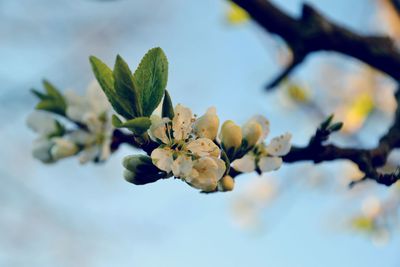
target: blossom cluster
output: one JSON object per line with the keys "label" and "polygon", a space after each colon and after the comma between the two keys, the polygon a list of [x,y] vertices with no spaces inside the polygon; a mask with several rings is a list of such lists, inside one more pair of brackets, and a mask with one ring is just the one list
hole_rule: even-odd
{"label": "blossom cluster", "polygon": [[[231,167],[238,172],[251,172],[257,170],[262,173],[277,170],[282,164],[282,156],[289,152],[291,135],[287,133],[273,139],[268,145],[263,143],[269,132],[269,121],[261,116],[252,117],[242,128],[229,120],[224,122],[218,136],[219,120],[214,107],[208,109],[203,116],[196,118],[190,109],[179,104],[174,109],[174,115],[172,119],[154,114],[150,117],[151,123],[148,133],[151,139],[160,145],[150,155],[153,164],[168,175],[181,179],[193,187],[205,192],[222,191],[229,191],[233,189],[234,181],[228,172]],[[135,170],[131,168],[125,171],[125,179],[134,182],[133,178]]]}
{"label": "blossom cluster", "polygon": [[[39,135],[33,143],[33,156],[41,161],[45,163],[53,163],[60,159],[73,156],[79,153],[79,159],[80,163],[85,163],[91,161],[104,161],[109,157],[111,140],[113,128],[111,124],[111,106],[108,102],[104,94],[96,81],[89,85],[85,97],[78,96],[74,91],[68,91],[63,95],[59,95],[65,102],[65,106],[62,112],[54,112],[54,109],[46,109],[35,111],[28,117],[27,122],[28,126]],[[67,129],[67,125],[72,125],[72,129]]]}
{"label": "blossom cluster", "polygon": [[[112,143],[114,148],[123,142],[144,150],[147,155],[141,154],[126,156],[123,161],[125,179],[133,184],[140,185],[150,183],[173,176],[204,192],[231,191],[234,187],[234,177],[242,173],[255,171],[261,173],[279,169],[282,163],[282,157],[289,152],[291,135],[287,133],[272,139],[269,144],[263,143],[269,132],[269,121],[261,116],[255,116],[241,127],[230,120],[225,121],[220,128],[219,118],[214,107],[208,109],[203,116],[198,117],[188,108],[180,104],[173,106],[170,96],[166,89],[168,74],[168,61],[161,48],[153,48],[143,57],[136,71],[132,72],[123,58],[117,55],[113,71],[97,57],[89,57],[97,82],[89,87],[85,97],[81,97],[71,92],[62,94],[50,83],[44,82],[46,93],[32,91],[41,100],[36,107],[42,113],[34,113],[28,119],[28,126],[39,134],[33,145],[33,155],[43,162],[50,163],[66,157],[78,155],[81,163],[106,160],[110,154]],[[68,129],[59,119],[75,126]],[[117,137],[124,135],[123,141]],[[111,114],[112,108],[116,114]]]}

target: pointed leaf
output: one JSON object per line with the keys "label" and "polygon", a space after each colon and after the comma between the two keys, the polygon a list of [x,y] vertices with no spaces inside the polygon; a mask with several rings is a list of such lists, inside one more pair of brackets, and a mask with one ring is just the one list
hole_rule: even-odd
{"label": "pointed leaf", "polygon": [[99,59],[93,56],[89,57],[92,69],[96,78],[107,97],[110,103],[113,107],[116,112],[126,118],[130,118],[134,117],[129,113],[129,110],[120,103],[120,99],[116,93],[114,86],[114,80],[113,73],[110,68]]}
{"label": "pointed leaf", "polygon": [[161,48],[153,48],[147,52],[141,61],[133,76],[134,86],[138,91],[141,97],[141,102],[144,116],[150,116],[159,104],[164,94],[164,91],[166,87],[168,75],[168,62],[166,57],[164,53]]}
{"label": "pointed leaf", "polygon": [[174,111],[171,99],[169,94],[167,90],[165,90],[165,92],[162,109],[162,118],[167,117],[171,119],[173,119],[174,115]]}
{"label": "pointed leaf", "polygon": [[[149,128],[151,124],[151,122],[149,118],[147,117],[140,117],[129,120],[128,120],[117,126],[115,127],[122,128],[126,128],[132,131],[134,134],[139,135],[140,135],[146,132]],[[116,122],[118,125],[118,121],[113,121]]]}
{"label": "pointed leaf", "polygon": [[123,122],[118,118],[119,117],[113,114],[112,117],[112,125],[117,128],[123,127],[122,126]]}
{"label": "pointed leaf", "polygon": [[49,100],[43,100],[37,104],[35,108],[39,110],[43,110],[55,113],[61,115],[65,115],[65,109],[61,106],[55,101],[51,100],[47,99]]}
{"label": "pointed leaf", "polygon": [[134,86],[133,82],[133,78],[129,67],[125,61],[118,55],[117,55],[114,68],[113,74],[115,82],[115,89],[120,101],[124,101],[124,106],[126,106],[133,118],[134,117],[138,117],[142,116],[142,111],[141,109],[139,96],[138,92]]}

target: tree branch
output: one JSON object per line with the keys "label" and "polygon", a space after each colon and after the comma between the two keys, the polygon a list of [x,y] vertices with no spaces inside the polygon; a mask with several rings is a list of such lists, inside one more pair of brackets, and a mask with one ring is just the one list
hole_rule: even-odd
{"label": "tree branch", "polygon": [[400,82],[400,52],[395,46],[394,42],[388,37],[382,36],[366,36],[355,33],[339,25],[332,22],[323,16],[311,6],[307,4],[303,4],[301,17],[297,18],[291,17],[269,1],[265,0],[232,0],[237,4],[247,11],[256,22],[266,30],[281,37],[292,50],[294,61],[268,87],[275,86],[288,75],[309,55],[315,52],[322,51],[334,51],[357,59],[385,73],[396,81]]}

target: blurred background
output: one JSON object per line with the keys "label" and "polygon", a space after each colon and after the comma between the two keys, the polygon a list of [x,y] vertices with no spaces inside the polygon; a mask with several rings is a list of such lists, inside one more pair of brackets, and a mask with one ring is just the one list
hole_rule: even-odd
{"label": "blurred background", "polygon": [[[344,132],[333,137],[335,143],[372,147],[391,122],[396,104],[393,100],[394,83],[363,64],[337,54],[319,53],[311,57],[277,91],[265,92],[264,87],[281,69],[291,56],[281,40],[264,32],[239,9],[226,1],[142,0],[34,0],[0,0],[0,78],[2,86],[0,94],[0,266],[269,266],[273,267],[302,266],[399,266],[398,214],[400,187],[396,184],[389,188],[367,181],[350,190],[349,182],[360,177],[356,167],[347,162],[324,163],[316,166],[309,163],[286,165],[278,171],[260,177],[254,174],[239,176],[233,193],[202,195],[177,180],[166,180],[144,186],[135,186],[122,179],[121,158],[135,152],[129,147],[122,147],[104,164],[80,165],[75,157],[47,166],[33,158],[31,152],[34,135],[24,123],[37,101],[28,90],[33,87],[40,87],[44,77],[63,89],[74,89],[82,94],[93,78],[88,59],[89,55],[96,55],[111,66],[116,55],[121,54],[134,69],[145,52],[156,45],[162,47],[169,58],[169,76],[168,87],[174,103],[182,103],[200,115],[210,106],[216,107],[221,120],[231,119],[241,125],[254,114],[264,114],[271,122],[272,136],[287,131],[292,131],[294,144],[306,144],[320,122],[332,112],[345,123]],[[309,1],[331,18],[352,29],[364,34],[385,33],[398,40],[400,33],[398,17],[387,2],[382,0],[324,1]],[[294,15],[299,13],[301,0],[276,0],[279,6]],[[388,163],[396,164],[399,158],[394,152]]]}

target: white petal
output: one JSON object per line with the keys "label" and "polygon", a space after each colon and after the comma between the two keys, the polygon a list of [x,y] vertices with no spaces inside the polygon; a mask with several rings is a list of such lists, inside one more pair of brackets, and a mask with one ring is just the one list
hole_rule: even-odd
{"label": "white petal", "polygon": [[111,154],[111,138],[107,138],[100,146],[100,153],[99,157],[100,161],[104,161],[108,159]]}
{"label": "white petal", "polygon": [[170,120],[166,118],[161,118],[160,116],[152,114],[150,118],[151,122],[151,125],[148,131],[149,134],[151,138],[155,141],[159,140],[163,142],[164,144],[168,144],[170,141],[167,134],[167,128],[166,123]]}
{"label": "white petal", "polygon": [[66,114],[69,118],[75,121],[82,122],[83,122],[83,117],[85,113],[89,111],[89,107],[90,108],[88,104],[85,100],[85,98],[77,94],[73,91],[66,91],[64,95],[67,103]]}
{"label": "white petal", "polygon": [[54,144],[52,141],[44,138],[41,138],[34,141],[33,144],[32,154],[34,158],[38,159],[43,162],[45,163],[49,163],[53,161],[54,161],[50,153],[50,151],[52,147]]}
{"label": "white petal", "polygon": [[86,145],[94,143],[96,138],[93,134],[91,134],[86,131],[81,130],[77,130],[65,135],[65,138],[67,138],[75,143],[79,145]]}
{"label": "white petal", "polygon": [[27,124],[29,128],[38,133],[41,135],[48,135],[56,131],[56,122],[54,118],[49,114],[44,112],[35,111],[28,116],[27,120]]}
{"label": "white petal", "polygon": [[96,80],[93,80],[87,88],[86,97],[87,100],[90,105],[90,109],[97,115],[101,115],[101,114],[110,110],[111,106],[106,96],[102,90],[100,86]]}
{"label": "white petal", "polygon": [[189,176],[192,172],[193,166],[193,162],[191,157],[186,155],[179,155],[174,161],[172,167],[172,171],[174,176],[177,177],[184,178]]}
{"label": "white petal", "polygon": [[78,152],[79,149],[76,144],[69,140],[62,138],[53,138],[54,145],[52,147],[50,151],[51,154],[54,159],[59,159],[67,157],[74,155]]}
{"label": "white petal", "polygon": [[287,154],[290,150],[291,146],[291,143],[290,143],[292,135],[289,133],[285,133],[285,134],[278,137],[273,138],[270,143],[266,148],[266,149],[268,153],[269,154],[273,156],[283,156]]}
{"label": "white petal", "polygon": [[282,164],[282,158],[278,157],[263,157],[259,160],[258,165],[259,167],[262,172],[267,172],[279,169]]}
{"label": "white petal", "polygon": [[252,172],[256,169],[255,158],[254,156],[246,154],[246,155],[239,159],[234,160],[231,165],[236,171],[247,173],[248,172]]}
{"label": "white petal", "polygon": [[195,132],[198,137],[204,137],[213,140],[216,138],[218,131],[219,123],[219,119],[217,115],[216,114],[216,108],[214,107],[210,107],[205,114],[196,120],[193,127],[194,127]]}
{"label": "white petal", "polygon": [[199,139],[192,141],[187,145],[187,149],[199,157],[210,156],[218,157],[220,153],[220,150],[216,144],[211,140],[207,138],[199,138]]}
{"label": "white petal", "polygon": [[183,140],[187,139],[192,130],[193,118],[193,117],[192,113],[190,109],[179,104],[175,107],[174,112],[175,114],[172,123],[174,139],[177,140]]}
{"label": "white petal", "polygon": [[103,130],[103,125],[104,123],[100,120],[98,115],[91,111],[87,112],[82,116],[81,122],[83,122],[88,128],[90,132],[95,133],[101,133]]}
{"label": "white petal", "polygon": [[94,161],[96,157],[97,157],[99,153],[99,149],[98,146],[93,145],[95,146],[90,146],[85,148],[80,154],[79,161],[82,164],[84,164],[91,161]]}
{"label": "white petal", "polygon": [[264,116],[260,115],[255,115],[248,121],[253,121],[257,122],[261,125],[262,129],[262,134],[259,140],[259,142],[262,142],[268,135],[270,131],[270,124],[268,120]]}
{"label": "white petal", "polygon": [[212,191],[216,189],[218,181],[221,179],[225,171],[225,163],[221,159],[210,157],[203,157],[193,162],[195,163],[193,167],[194,169],[192,176],[185,179],[192,186],[198,189],[205,191]]}
{"label": "white petal", "polygon": [[153,164],[159,168],[159,169],[167,172],[171,172],[172,168],[173,160],[173,152],[171,149],[167,148],[157,148],[152,151],[151,156]]}

